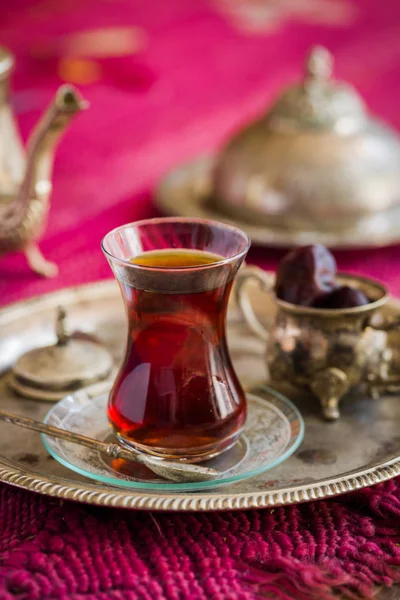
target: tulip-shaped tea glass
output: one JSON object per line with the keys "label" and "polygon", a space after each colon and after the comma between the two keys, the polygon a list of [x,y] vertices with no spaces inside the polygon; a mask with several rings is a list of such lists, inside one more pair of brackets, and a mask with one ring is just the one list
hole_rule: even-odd
{"label": "tulip-shaped tea glass", "polygon": [[250,246],[249,237],[239,229],[221,223],[199,219],[161,218],[132,223],[113,230],[103,239],[102,248],[120,285],[128,317],[128,335],[125,356],[110,396],[108,411],[109,420],[121,442],[142,451],[164,458],[196,462],[214,456],[233,445],[241,433],[246,418],[246,398],[231,364],[225,333],[225,322],[229,295],[236,274]]}

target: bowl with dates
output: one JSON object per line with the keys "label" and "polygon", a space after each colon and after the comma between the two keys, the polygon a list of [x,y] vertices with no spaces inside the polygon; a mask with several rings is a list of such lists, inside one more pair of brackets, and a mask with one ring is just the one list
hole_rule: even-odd
{"label": "bowl with dates", "polygon": [[[266,341],[266,359],[271,383],[287,382],[299,389],[310,391],[320,402],[323,417],[328,420],[336,420],[340,417],[339,404],[343,396],[353,387],[363,385],[375,396],[390,371],[391,353],[387,340],[388,332],[400,327],[400,318],[385,318],[379,313],[390,297],[385,286],[376,280],[349,274],[337,272],[336,262],[332,254],[322,245],[311,245],[298,248],[287,254],[279,264],[276,274],[268,273],[257,267],[245,267],[239,274],[235,290],[238,304],[247,323],[252,330]],[[264,290],[272,296],[276,309],[274,321],[268,328],[259,321],[252,307],[245,285],[251,279],[257,280]]]}

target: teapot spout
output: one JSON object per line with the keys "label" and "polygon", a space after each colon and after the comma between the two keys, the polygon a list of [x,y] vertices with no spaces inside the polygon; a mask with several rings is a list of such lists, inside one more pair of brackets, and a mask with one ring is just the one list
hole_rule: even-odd
{"label": "teapot spout", "polygon": [[46,277],[51,277],[57,274],[58,269],[56,265],[46,260],[38,247],[37,242],[44,229],[47,218],[51,188],[51,176],[55,149],[62,134],[69,124],[75,114],[86,108],[88,104],[74,87],[66,85],[59,88],[52,102],[34,129],[28,141],[25,174],[15,200],[10,207],[6,207],[5,214],[0,214],[0,250],[22,250],[26,255],[28,263],[35,272]]}
{"label": "teapot spout", "polygon": [[30,135],[27,146],[27,156],[25,173],[17,199],[18,203],[25,205],[35,198],[43,202],[47,202],[51,189],[51,176],[55,151],[58,142],[74,116],[79,112],[88,107],[88,102],[84,100],[76,88],[69,85],[63,85],[57,91],[53,100]]}

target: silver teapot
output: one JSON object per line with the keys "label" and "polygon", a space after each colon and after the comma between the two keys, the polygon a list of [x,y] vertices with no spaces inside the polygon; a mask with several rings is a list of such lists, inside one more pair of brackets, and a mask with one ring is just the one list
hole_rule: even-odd
{"label": "silver teapot", "polygon": [[232,217],[293,231],[312,231],[328,232],[348,228],[362,218],[390,209],[400,203],[400,137],[382,122],[369,114],[362,99],[352,86],[332,79],[333,57],[324,47],[315,47],[307,59],[303,81],[284,91],[266,114],[233,137],[218,155],[213,175],[213,200],[220,211]]}

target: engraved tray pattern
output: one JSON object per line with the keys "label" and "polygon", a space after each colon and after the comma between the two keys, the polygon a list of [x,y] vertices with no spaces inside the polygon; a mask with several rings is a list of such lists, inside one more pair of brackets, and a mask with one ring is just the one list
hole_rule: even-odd
{"label": "engraved tray pattern", "polygon": [[[203,492],[166,493],[128,490],[90,482],[85,478],[68,470],[49,456],[43,447],[39,434],[0,423],[0,480],[24,488],[51,496],[101,505],[140,509],[184,511],[243,509],[288,504],[332,496],[390,479],[400,473],[400,401],[396,392],[377,401],[361,396],[352,396],[343,402],[342,419],[335,423],[325,423],[320,418],[318,402],[308,395],[299,396],[291,390],[283,390],[299,407],[305,419],[305,440],[297,452],[286,462],[270,471],[246,481]],[[117,284],[113,280],[60,291],[50,295],[16,304],[0,311],[0,381],[1,405],[6,410],[42,419],[50,407],[48,403],[18,398],[7,386],[7,371],[12,362],[23,352],[33,347],[54,342],[54,319],[57,306],[62,303],[68,309],[71,328],[94,333],[110,348],[117,363],[123,351],[125,332],[125,318]],[[266,377],[263,343],[249,333],[240,318],[235,306],[231,304],[228,322],[228,339],[235,366],[246,388],[262,393],[261,386]],[[253,286],[251,292],[260,317],[267,323],[273,317],[273,308],[269,299]],[[393,314],[400,310],[400,302],[392,299],[387,310]]]}

